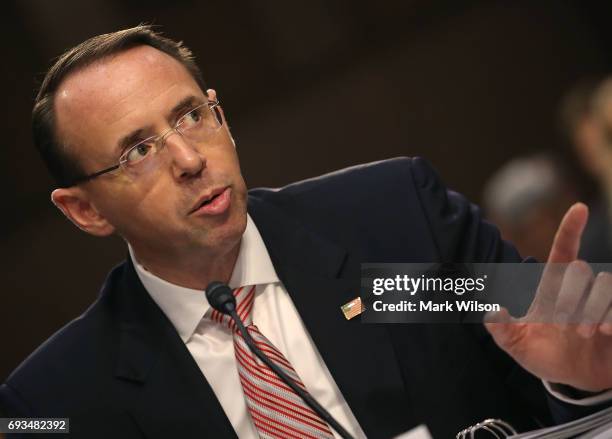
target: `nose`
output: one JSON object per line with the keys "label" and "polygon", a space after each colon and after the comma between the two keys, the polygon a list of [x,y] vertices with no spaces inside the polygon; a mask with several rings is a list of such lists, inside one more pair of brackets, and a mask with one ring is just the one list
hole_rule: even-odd
{"label": "nose", "polygon": [[171,132],[165,139],[165,147],[167,148],[171,161],[172,171],[176,179],[183,180],[199,174],[206,166],[206,158],[177,132]]}

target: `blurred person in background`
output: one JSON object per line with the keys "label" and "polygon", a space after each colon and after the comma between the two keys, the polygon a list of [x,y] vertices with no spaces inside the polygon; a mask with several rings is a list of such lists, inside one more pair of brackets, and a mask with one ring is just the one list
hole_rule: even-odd
{"label": "blurred person in background", "polygon": [[582,238],[582,243],[579,256],[589,262],[612,262],[612,115],[612,79],[595,77],[582,79],[564,96],[561,106],[561,128],[570,147],[569,152],[570,157],[567,163],[571,166],[573,179],[582,182],[579,197],[586,202],[590,209],[590,216]]}
{"label": "blurred person in background", "polygon": [[541,261],[546,260],[553,241],[556,228],[568,207],[577,200],[576,191],[572,184],[565,178],[565,174],[558,160],[547,154],[539,154],[514,159],[503,166],[491,177],[485,186],[483,198],[483,206],[490,220],[499,227],[503,238],[515,244],[521,254],[532,256]]}
{"label": "blurred person in background", "polygon": [[599,170],[596,129],[593,114],[593,107],[592,103],[595,92],[604,78],[600,76],[589,76],[578,81],[565,93],[561,100],[559,115],[559,130],[562,136],[561,141],[563,146],[558,157],[562,159],[564,168],[568,171],[567,177],[571,176],[576,183],[580,199],[590,204],[599,198],[601,191],[598,177]]}
{"label": "blurred person in background", "polygon": [[590,218],[584,233],[581,251],[581,257],[590,262],[612,262],[612,78],[607,76],[596,88],[590,102],[590,115],[584,123],[584,137],[581,143],[575,145],[583,154],[584,158],[583,162],[598,183],[601,195],[592,204]]}

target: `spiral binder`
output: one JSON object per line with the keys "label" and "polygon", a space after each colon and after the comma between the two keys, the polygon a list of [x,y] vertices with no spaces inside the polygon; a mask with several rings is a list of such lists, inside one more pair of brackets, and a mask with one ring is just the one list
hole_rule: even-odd
{"label": "spiral binder", "polygon": [[487,419],[463,430],[456,435],[456,439],[460,439],[475,438],[475,433],[478,431],[485,431],[489,433],[494,437],[498,439],[506,438],[517,434],[516,430],[509,424],[499,419]]}
{"label": "spiral binder", "polygon": [[472,439],[476,437],[476,433],[479,432],[478,439],[488,437],[498,439],[567,439],[571,438],[588,439],[612,439],[612,406],[605,409],[579,419],[564,424],[523,433],[517,433],[515,429],[508,423],[498,419],[488,419],[463,430],[456,435],[456,439]]}

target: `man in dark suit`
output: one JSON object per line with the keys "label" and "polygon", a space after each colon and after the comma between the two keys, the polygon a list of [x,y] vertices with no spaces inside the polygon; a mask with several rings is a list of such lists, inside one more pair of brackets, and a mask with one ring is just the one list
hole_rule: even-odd
{"label": "man in dark suit", "polygon": [[[90,39],[61,57],[45,78],[34,109],[35,141],[60,187],[51,194],[55,205],[82,230],[100,237],[117,233],[129,244],[129,258],[110,273],[97,300],[83,315],[59,331],[23,362],[0,389],[0,403],[13,416],[69,417],[74,437],[215,437],[334,437],[330,428],[241,347],[241,338],[212,313],[203,292],[210,281],[221,280],[236,288],[240,311],[264,349],[356,437],[391,437],[424,422],[436,437],[449,437],[467,425],[491,416],[506,419],[523,429],[579,415],[585,404],[606,402],[612,384],[608,326],[594,322],[588,335],[550,325],[526,325],[501,319],[487,325],[494,338],[480,325],[361,325],[357,318],[347,322],[338,308],[358,295],[361,262],[521,262],[514,248],[500,239],[497,229],[481,220],[479,210],[458,194],[448,191],[423,159],[400,158],[348,169],[276,190],[246,190],[233,141],[214,90],[207,90],[186,48],[140,27]],[[587,212],[580,204],[567,214],[550,257],[552,261],[572,261]],[[608,343],[603,351],[590,345]]]}

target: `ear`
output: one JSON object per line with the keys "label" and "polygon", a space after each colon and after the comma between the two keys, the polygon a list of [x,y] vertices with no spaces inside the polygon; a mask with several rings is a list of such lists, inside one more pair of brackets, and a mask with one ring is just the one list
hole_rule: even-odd
{"label": "ear", "polygon": [[51,199],[57,208],[61,210],[63,214],[79,228],[88,233],[97,236],[107,236],[112,234],[115,229],[97,209],[91,202],[85,192],[80,187],[76,187],[54,189],[51,195]]}
{"label": "ear", "polygon": [[[218,108],[221,114],[225,127],[226,130],[234,147],[235,149],[236,147],[236,143],[229,129],[229,126],[225,117],[224,111],[222,106],[219,106]],[[217,99],[217,95],[215,90],[213,89],[207,89],[206,93],[209,100],[215,100]]]}
{"label": "ear", "polygon": [[[217,95],[215,90],[213,89],[207,89],[206,93],[209,100],[218,100]],[[217,107],[221,114],[223,121],[227,128],[227,122],[226,122],[224,113],[223,109],[221,105]]]}

